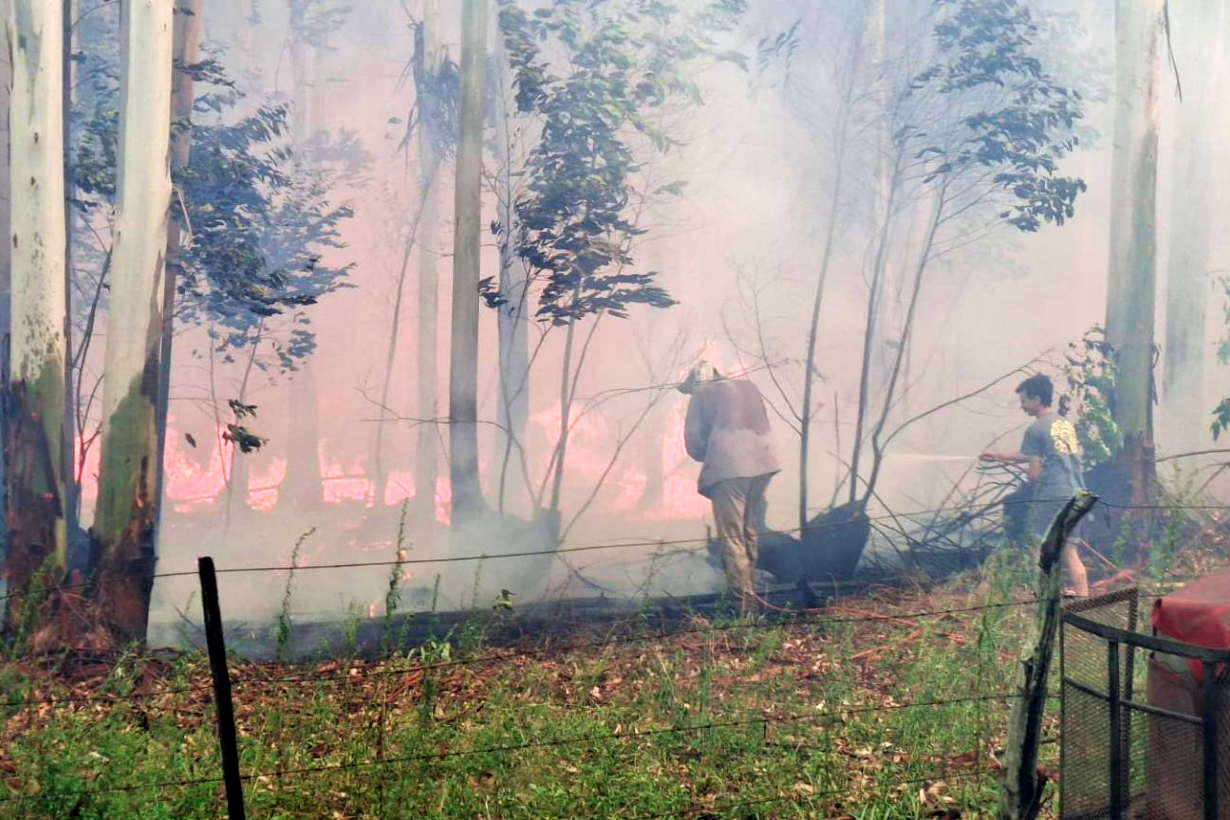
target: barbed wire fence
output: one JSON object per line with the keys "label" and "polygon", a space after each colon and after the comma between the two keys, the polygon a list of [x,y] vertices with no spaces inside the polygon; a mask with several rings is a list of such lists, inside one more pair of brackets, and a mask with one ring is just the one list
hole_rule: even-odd
{"label": "barbed wire fence", "polygon": [[[758,717],[587,734],[573,737],[454,750],[444,749],[412,755],[387,755],[381,734],[376,760],[241,773],[232,694],[233,677],[228,667],[217,588],[217,576],[241,573],[274,573],[478,561],[548,554],[707,542],[708,538],[587,545],[555,550],[309,565],[231,567],[217,569],[210,558],[202,558],[196,572],[185,570],[151,574],[154,579],[196,576],[201,580],[205,627],[212,680],[209,686],[179,686],[138,692],[5,700],[0,705],[6,709],[88,703],[135,701],[212,691],[222,765],[220,775],[71,790],[49,790],[26,794],[0,795],[0,804],[18,805],[61,797],[82,801],[105,794],[223,786],[231,819],[244,818],[243,789],[245,783],[354,771],[384,770],[415,763],[430,764],[473,755],[511,755],[525,750],[597,744],[622,744],[638,738],[694,734],[717,729],[777,725],[825,725],[848,720],[854,714],[881,713],[969,704],[980,707],[1019,698],[1017,692],[987,689],[988,668],[982,655],[967,694],[960,697],[926,699],[798,714],[762,715]],[[798,626],[816,628],[872,622],[900,625],[918,620],[1036,605],[1040,599],[1026,598],[959,607],[938,608],[898,613],[832,615],[840,606],[792,614],[775,621],[738,621],[687,627],[648,634],[632,634],[416,664],[397,669],[362,670],[358,675],[415,675],[448,668],[496,665],[517,659],[659,641],[691,635]],[[840,789],[712,805],[695,805],[664,813],[626,815],[649,818],[732,811],[777,803],[809,804],[841,793]],[[903,787],[944,780],[988,777],[996,768],[944,769],[921,778],[898,782]],[[296,684],[355,680],[356,672],[349,670],[332,675],[313,674],[289,675],[263,679],[262,683]],[[971,751],[974,763],[987,760],[993,734],[981,711],[976,748]],[[25,595],[58,592],[81,583],[25,591]],[[1221,506],[1196,504],[1195,509],[1230,510]],[[932,514],[943,510],[921,510],[915,514]],[[14,591],[2,597],[11,598],[22,594]],[[1153,591],[1143,590],[1141,596],[1153,596]],[[1142,507],[1119,505],[1128,510]]]}
{"label": "barbed wire fence", "polygon": [[[533,557],[543,557],[612,550],[656,548],[691,545],[702,548],[713,540],[711,536],[677,539],[636,540],[534,550],[477,553],[465,555],[422,558],[400,558],[389,560],[333,563],[238,566],[216,569],[217,574],[236,574],[274,572],[298,572],[327,570],[481,562]],[[1147,505],[1117,504],[1099,500],[1098,507],[1125,511],[1187,511],[1230,512],[1230,505],[1198,504],[1169,504]],[[871,523],[987,508],[986,503],[952,505],[865,517]],[[0,595],[0,602],[58,592],[80,592],[93,584],[89,580],[10,591]],[[779,534],[794,535],[840,529],[847,525],[844,521],[811,523],[807,526],[774,531]],[[133,577],[145,580],[158,580],[198,576],[198,569],[137,574]],[[994,506],[1008,508],[1042,503],[1050,505],[1054,502],[1022,499],[1007,501]]]}
{"label": "barbed wire fence", "polygon": [[[243,774],[238,769],[238,746],[220,616],[217,610],[216,574],[208,557],[201,559],[202,595],[212,668],[214,700],[223,771],[220,776],[126,784],[88,789],[52,791],[0,797],[0,803],[22,803],[61,797],[83,800],[108,794],[139,791],[161,791],[199,786],[224,786],[230,818],[245,818],[242,800],[244,783],[353,771],[383,770],[413,763],[431,763],[478,755],[509,755],[528,750],[608,744],[628,744],[640,739],[667,736],[693,735],[711,730],[796,725],[825,726],[847,721],[857,715],[1007,701],[1016,696],[1009,691],[973,692],[961,697],[935,698],[869,706],[845,706],[804,713],[765,714],[754,717],[581,734],[570,737],[396,756],[383,756],[378,760],[281,769]],[[636,642],[657,641],[693,634],[772,628],[777,625],[764,622],[739,622],[671,631],[660,635],[622,636],[612,640],[574,642],[565,646],[496,654],[417,665],[398,671],[403,674],[453,667],[491,664],[551,652],[601,648]],[[808,617],[789,622],[791,626],[805,625],[813,627],[870,622],[904,624],[916,619],[1009,608],[1033,604],[1027,599],[971,606],[943,608],[881,616]],[[177,687],[124,695],[9,700],[4,705],[10,708],[47,704],[55,705],[106,700],[114,701],[201,692],[212,687]],[[834,790],[729,803],[706,810],[733,811],[737,809],[786,802],[808,804],[840,793]],[[940,779],[960,779],[989,775],[994,769],[972,771],[943,769],[918,780],[902,781],[900,785],[933,782]],[[354,681],[349,672],[337,676],[305,675],[273,678],[264,682],[315,683],[332,679]],[[668,812],[630,815],[637,818],[685,816],[702,807],[691,806]]]}

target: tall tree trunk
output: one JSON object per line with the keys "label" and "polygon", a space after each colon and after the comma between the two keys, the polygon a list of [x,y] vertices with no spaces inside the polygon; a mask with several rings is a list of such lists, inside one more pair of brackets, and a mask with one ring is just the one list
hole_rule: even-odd
{"label": "tall tree trunk", "polygon": [[1106,339],[1114,349],[1117,377],[1111,403],[1113,416],[1124,436],[1124,448],[1119,457],[1122,474],[1131,481],[1131,502],[1144,503],[1152,494],[1154,482],[1152,404],[1156,273],[1155,266],[1155,221],[1159,112],[1165,0],[1116,0],[1116,91],[1115,134],[1112,171],[1110,246],[1106,323]]}
{"label": "tall tree trunk", "polygon": [[509,122],[513,114],[513,89],[508,56],[496,23],[493,92],[499,103],[495,118],[495,145],[497,154],[500,237],[500,293],[505,301],[498,310],[500,415],[494,464],[498,471],[498,509],[504,510],[509,496],[524,500],[528,488],[524,480],[526,469],[523,450],[529,411],[528,288],[528,270],[517,248],[518,225],[516,217],[512,139]]}
{"label": "tall tree trunk", "polygon": [[[194,84],[191,73],[184,69],[198,62],[204,0],[175,0],[173,39],[173,66],[171,108],[170,161],[173,181],[189,166],[191,148],[191,118],[194,95]],[[177,215],[168,222],[166,261],[163,297],[163,322],[161,331],[159,363],[160,370],[158,399],[156,411],[157,450],[156,497],[161,501],[163,492],[167,428],[172,369],[172,352],[178,258],[182,235],[181,221],[185,218],[181,208],[172,203],[172,213]]]}
{"label": "tall tree trunk", "polygon": [[[64,410],[64,371],[66,366],[64,249],[65,243],[62,108],[62,6],[60,0],[11,0],[7,21],[9,47],[12,58],[12,83],[9,102],[9,154],[12,166],[10,182],[11,328],[8,383],[4,411],[6,456],[8,549],[3,570],[11,591],[21,591],[49,559],[58,570],[65,566],[67,541],[61,427]],[[9,621],[16,623],[21,607],[10,607]]]}
{"label": "tall tree trunk", "polygon": [[[3,147],[0,157],[0,237],[5,237],[0,243],[0,351],[9,351],[11,341],[11,299],[12,227],[10,206],[11,196],[9,108],[12,77],[12,62],[4,61],[0,66],[0,112],[4,113],[0,121],[0,143]],[[0,510],[7,509],[7,459],[4,446],[6,441],[5,402],[0,401]],[[4,572],[8,541],[4,515],[0,515],[0,596],[5,596],[7,589]],[[7,357],[0,353],[0,390],[9,383],[10,368]],[[0,604],[0,626],[5,622],[6,598]],[[6,26],[9,12],[6,7]]]}
{"label": "tall tree trunk", "polygon": [[[430,276],[422,276],[418,322],[420,337],[418,382],[420,394],[429,393],[422,418],[434,418],[436,374],[435,369],[438,293],[432,250],[427,243],[435,240],[436,223],[435,183],[439,167],[435,149],[436,125],[433,120],[434,102],[430,97],[432,90],[429,82],[420,82],[416,88],[416,106],[419,113],[420,167],[418,208],[409,227],[396,283],[374,446],[371,495],[375,509],[383,506],[388,484],[388,471],[384,441],[391,386],[393,382],[405,287],[414,247],[420,248],[420,261],[431,265]],[[420,60],[422,73],[431,78],[438,76],[439,56],[434,40],[438,14],[434,0],[426,0],[423,18],[419,25],[416,59]],[[416,491],[414,519],[428,527],[433,510],[421,510],[423,498]],[[432,475],[429,481],[434,490],[434,442],[429,438],[424,445],[432,450]],[[429,331],[431,340],[425,343],[423,337]],[[425,217],[432,224],[424,228]],[[420,426],[435,427],[421,421]]]}
{"label": "tall tree trunk", "polygon": [[104,622],[120,640],[143,641],[146,630],[155,557],[154,526],[159,501],[154,492],[157,451],[155,420],[163,314],[163,279],[171,189],[169,170],[173,0],[130,0],[122,6],[122,54],[120,144],[113,265],[106,354],[99,492],[93,533],[101,556],[98,591]]}
{"label": "tall tree trunk", "polygon": [[1163,378],[1163,442],[1172,451],[1198,450],[1211,439],[1204,387],[1206,306],[1212,281],[1209,273],[1210,243],[1209,228],[1215,169],[1222,165],[1213,156],[1211,132],[1219,120],[1220,81],[1224,76],[1226,5],[1215,0],[1192,0],[1172,9],[1172,36],[1178,60],[1187,65],[1202,63],[1202,69],[1183,73],[1183,97],[1177,104],[1173,150],[1174,191],[1181,193],[1172,197],[1171,208]]}
{"label": "tall tree trunk", "polygon": [[[74,216],[70,203],[74,190],[74,178],[71,127],[75,84],[73,50],[75,7],[75,0],[63,0],[61,76],[62,138],[64,158],[65,218],[64,246],[65,316],[72,317],[72,287],[74,255]],[[76,444],[75,395],[73,388],[73,340],[70,320],[65,334],[64,409],[61,421],[61,475],[64,479],[64,505],[66,529],[70,539],[77,528],[80,507],[80,484],[75,480],[74,457]]]}
{"label": "tall tree trunk", "polygon": [[[291,412],[288,417],[286,478],[279,496],[278,505],[288,504],[310,510],[323,501],[323,485],[319,454],[319,386],[315,361],[316,350],[304,357],[291,379],[290,400]],[[291,138],[294,150],[299,153],[307,143],[314,127],[311,104],[314,70],[316,58],[315,49],[295,35],[290,46],[290,58],[294,84],[291,117]],[[301,156],[296,162],[297,167],[302,167],[303,160]]]}
{"label": "tall tree trunk", "polygon": [[487,0],[463,0],[461,65],[462,85],[460,137],[456,163],[455,210],[449,416],[450,474],[454,528],[479,515],[484,507],[478,471],[477,434],[477,360],[478,356],[482,143],[484,116]]}
{"label": "tall tree trunk", "polygon": [[[417,391],[416,414],[419,419],[416,429],[415,472],[412,517],[417,533],[428,533],[435,520],[437,478],[439,473],[439,430],[436,421],[439,416],[438,344],[439,324],[437,320],[439,304],[438,251],[441,246],[439,232],[439,173],[441,161],[435,141],[438,132],[433,128],[423,127],[424,113],[420,106],[419,151],[421,210],[416,232],[419,239],[419,270],[417,348]],[[439,43],[439,17],[437,0],[424,0],[421,28],[424,68],[433,77],[437,76],[442,62],[442,54]]]}

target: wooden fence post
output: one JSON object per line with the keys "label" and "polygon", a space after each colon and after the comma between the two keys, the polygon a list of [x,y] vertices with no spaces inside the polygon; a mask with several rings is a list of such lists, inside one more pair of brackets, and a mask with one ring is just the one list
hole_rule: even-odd
{"label": "wooden fence post", "polygon": [[1039,813],[1043,787],[1037,772],[1037,759],[1050,668],[1059,618],[1061,586],[1060,555],[1068,536],[1098,499],[1093,494],[1082,490],[1069,500],[1051,524],[1041,546],[1037,587],[1036,617],[1032,645],[1022,659],[1018,675],[1017,690],[1006,748],[1004,777],[1001,789],[999,820],[1035,820]]}
{"label": "wooden fence post", "polygon": [[205,630],[212,677],[224,781],[230,820],[246,820],[239,763],[235,722],[215,571],[211,557],[203,556],[198,559],[198,569],[201,587]]}

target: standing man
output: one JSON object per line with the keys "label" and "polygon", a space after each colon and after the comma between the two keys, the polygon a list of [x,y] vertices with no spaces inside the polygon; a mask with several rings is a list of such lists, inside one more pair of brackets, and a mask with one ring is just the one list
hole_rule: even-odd
{"label": "standing man", "polygon": [[772,477],[781,469],[770,438],[769,422],[764,400],[757,388],[745,378],[724,378],[707,362],[702,361],[695,366],[678,389],[691,397],[685,423],[685,443],[688,456],[703,464],[698,483],[699,494],[711,499],[727,582],[731,592],[739,601],[742,613],[748,614],[758,609],[752,581],[758,553],[758,535],[765,525],[767,487]]}
{"label": "standing man", "polygon": [[[1037,374],[1023,381],[1016,389],[1022,410],[1035,420],[1025,432],[1020,452],[1012,453],[983,452],[979,459],[988,462],[1025,464],[1026,477],[1033,488],[1028,518],[1031,532],[1037,537],[1043,537],[1054,518],[1076,491],[1085,488],[1080,463],[1080,448],[1074,426],[1052,409],[1053,384],[1047,375]],[[1086,597],[1089,592],[1087,573],[1077,550],[1077,539],[1070,539],[1063,547],[1062,556],[1069,584],[1064,594]]]}

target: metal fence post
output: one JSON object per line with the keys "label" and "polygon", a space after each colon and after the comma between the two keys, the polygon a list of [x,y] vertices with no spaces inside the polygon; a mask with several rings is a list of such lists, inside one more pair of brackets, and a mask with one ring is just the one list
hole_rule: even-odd
{"label": "metal fence post", "polygon": [[1218,820],[1219,784],[1218,779],[1219,769],[1218,695],[1217,664],[1204,659],[1201,664],[1203,697],[1202,733],[1203,753],[1203,812],[1205,820]]}
{"label": "metal fence post", "polygon": [[241,779],[231,690],[222,625],[216,576],[212,558],[203,556],[198,559],[198,569],[201,587],[205,630],[214,692],[223,774],[230,820],[246,820]]}
{"label": "metal fence post", "polygon": [[1111,820],[1121,820],[1124,816],[1123,738],[1120,671],[1120,643],[1112,640],[1107,643],[1108,683],[1107,687],[1109,718],[1109,783],[1110,789],[1109,800]]}

